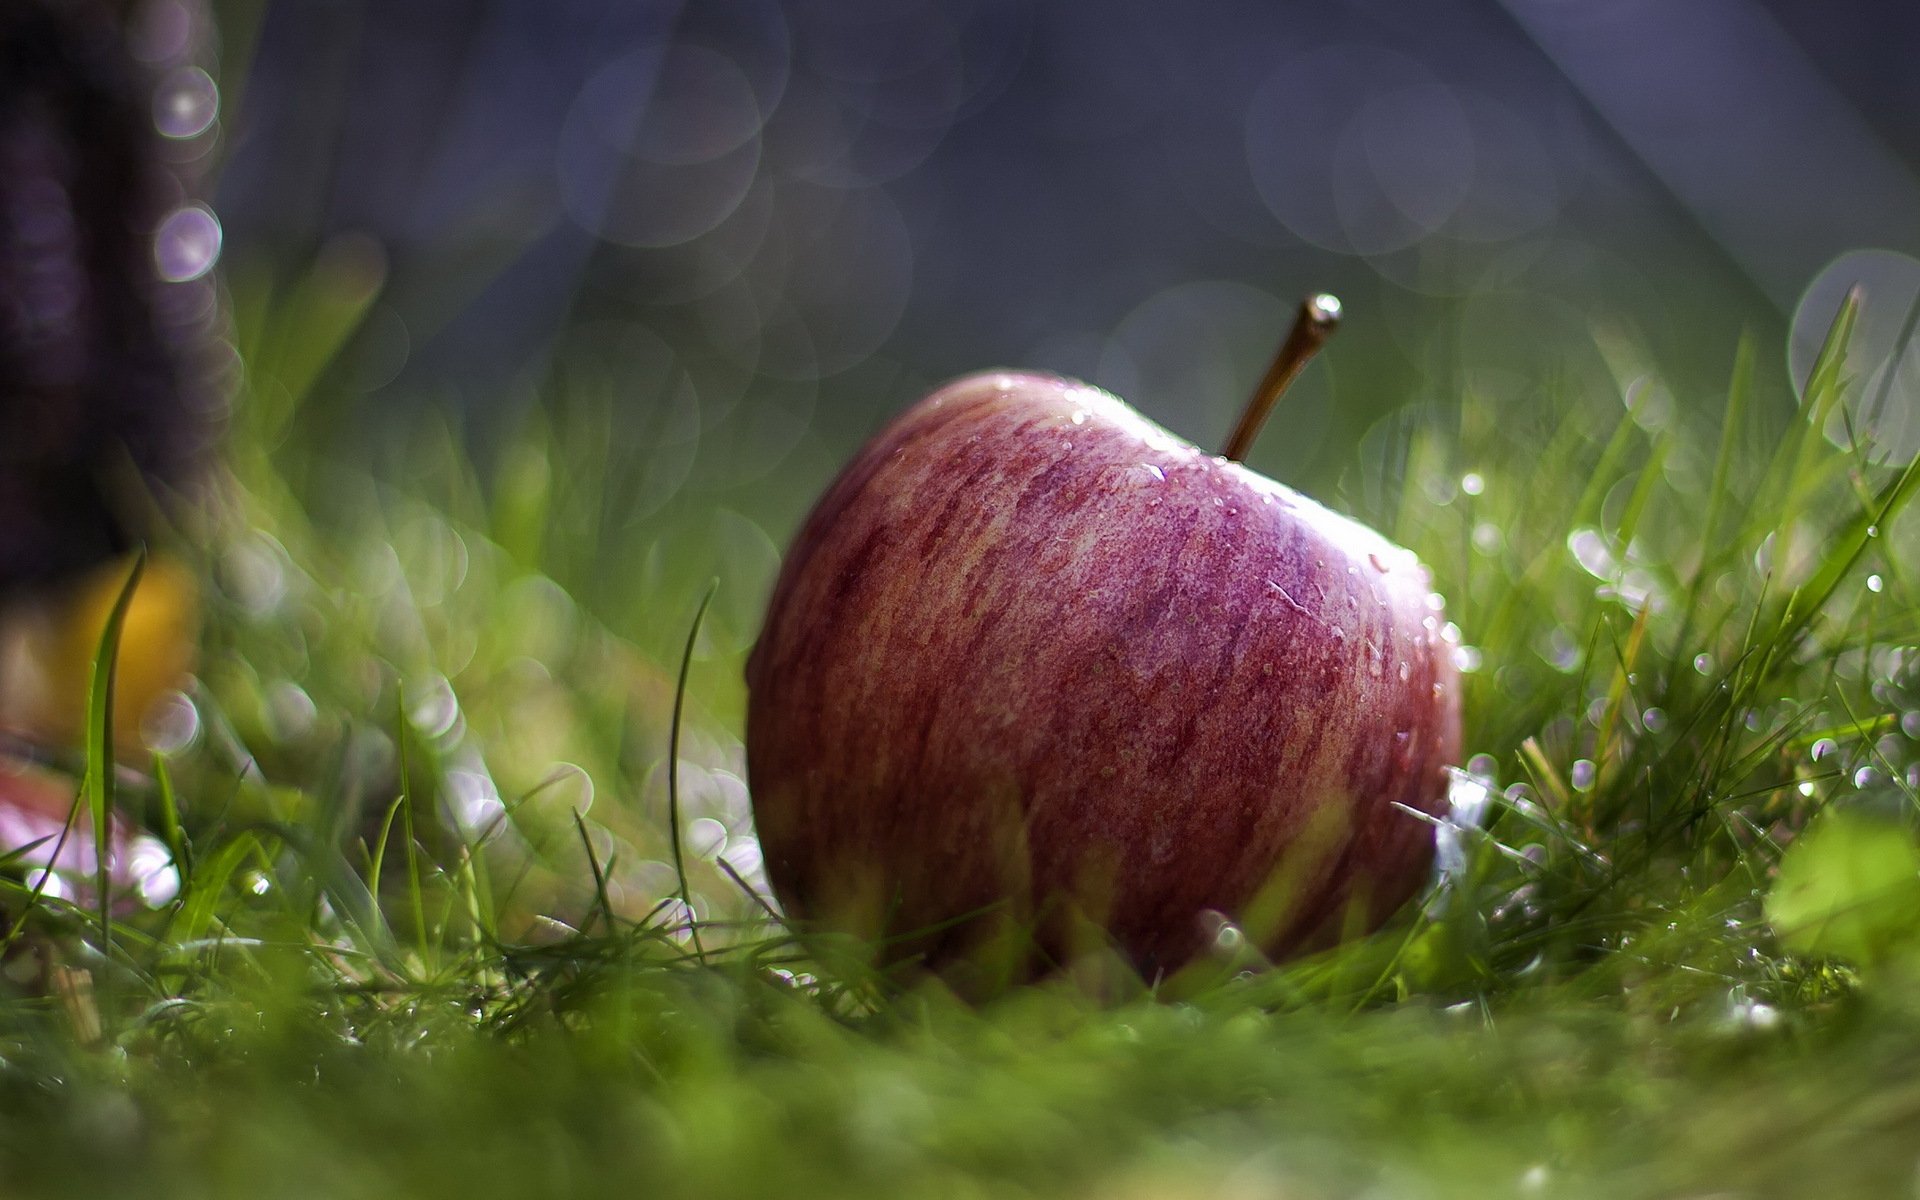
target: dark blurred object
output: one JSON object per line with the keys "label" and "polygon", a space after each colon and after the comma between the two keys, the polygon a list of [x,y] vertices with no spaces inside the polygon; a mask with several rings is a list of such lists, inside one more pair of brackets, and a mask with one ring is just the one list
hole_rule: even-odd
{"label": "dark blurred object", "polygon": [[118,6],[69,0],[10,0],[0,8],[0,598],[83,569],[141,539],[140,516],[150,501],[141,493],[190,476],[207,437],[206,407],[187,396],[188,360],[212,298],[160,280],[154,236],[179,186],[165,163],[153,113],[154,80],[131,54]]}
{"label": "dark blurred object", "polygon": [[[217,94],[210,76],[191,61],[206,32],[205,14],[182,0],[8,0],[0,6],[0,727],[51,747],[78,745],[84,725],[88,683],[102,627],[128,576],[130,546],[158,537],[171,498],[203,476],[202,452],[211,433],[209,329],[220,310],[210,270],[220,244],[213,214],[186,199],[211,136]],[[123,750],[138,750],[141,718],[160,696],[181,685],[193,665],[198,593],[186,569],[163,557],[151,564],[124,628],[115,705],[116,738]]]}

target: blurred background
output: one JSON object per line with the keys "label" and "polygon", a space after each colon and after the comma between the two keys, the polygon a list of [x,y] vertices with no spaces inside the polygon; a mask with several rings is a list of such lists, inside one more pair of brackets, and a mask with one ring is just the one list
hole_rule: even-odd
{"label": "blurred background", "polygon": [[[1410,405],[1451,404],[1464,394],[1526,406],[1550,392],[1616,400],[1635,387],[1714,414],[1742,330],[1761,337],[1761,375],[1784,395],[1786,333],[1824,266],[1848,250],[1920,251],[1920,83],[1906,62],[1920,19],[1908,6],[1450,0],[1430,4],[963,0],[704,0],[700,3],[280,2],[217,7],[228,104],[206,131],[223,160],[212,195],[230,271],[296,272],[331,245],[378,257],[386,286],[338,362],[304,434],[341,455],[378,454],[423,406],[451,414],[483,462],[535,405],[599,390],[629,485],[609,554],[725,559],[716,630],[748,638],[777,549],[858,438],[942,378],[994,365],[1056,369],[1109,387],[1182,435],[1218,445],[1303,292],[1329,288],[1347,301],[1347,327],[1251,456],[1256,466],[1330,499],[1370,429]],[[1805,321],[1816,346],[1838,292]],[[615,571],[619,595],[648,598],[633,573]],[[690,601],[647,598],[681,624]],[[1874,260],[1912,288],[1906,259]]]}

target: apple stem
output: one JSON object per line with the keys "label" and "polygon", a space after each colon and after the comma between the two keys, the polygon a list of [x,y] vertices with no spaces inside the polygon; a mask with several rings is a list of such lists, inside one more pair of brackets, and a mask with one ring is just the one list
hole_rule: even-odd
{"label": "apple stem", "polygon": [[1337,328],[1342,312],[1341,302],[1331,294],[1315,293],[1303,301],[1288,336],[1248,402],[1222,452],[1226,459],[1242,461],[1277,401]]}

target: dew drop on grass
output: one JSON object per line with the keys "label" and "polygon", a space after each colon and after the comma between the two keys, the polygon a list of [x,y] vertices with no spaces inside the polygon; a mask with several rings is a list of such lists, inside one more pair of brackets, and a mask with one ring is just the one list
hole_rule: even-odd
{"label": "dew drop on grass", "polygon": [[1472,532],[1472,540],[1475,550],[1485,556],[1493,556],[1498,554],[1504,545],[1504,535],[1498,526],[1490,522],[1478,522]]}
{"label": "dew drop on grass", "polygon": [[1815,784],[1811,781],[1803,781],[1797,785],[1797,790],[1802,797],[1810,798],[1814,796],[1816,789]]}
{"label": "dew drop on grass", "polygon": [[1462,673],[1470,674],[1478,671],[1483,664],[1483,655],[1479,648],[1471,645],[1461,645],[1455,647],[1452,652],[1455,668]]}
{"label": "dew drop on grass", "polygon": [[1910,710],[1903,714],[1900,720],[1901,731],[1908,737],[1912,739],[1920,740],[1920,710]]}
{"label": "dew drop on grass", "polygon": [[1477,472],[1467,472],[1460,481],[1460,490],[1470,496],[1479,496],[1484,493],[1485,483],[1483,476]]}
{"label": "dew drop on grass", "polygon": [[1597,774],[1596,766],[1590,759],[1579,759],[1573,763],[1570,774],[1571,785],[1577,790],[1583,792],[1591,790],[1595,783]]}
{"label": "dew drop on grass", "polygon": [[1857,769],[1852,777],[1853,786],[1857,789],[1864,789],[1873,783],[1877,774],[1871,766],[1864,766]]}
{"label": "dew drop on grass", "polygon": [[1705,652],[1696,655],[1692,661],[1694,670],[1703,676],[1711,674],[1714,667],[1714,661],[1711,655]]}
{"label": "dew drop on grass", "polygon": [[1667,724],[1667,717],[1663,709],[1656,707],[1652,707],[1645,710],[1642,714],[1642,725],[1648,732],[1655,733],[1663,731]]}
{"label": "dew drop on grass", "polygon": [[1879,574],[1875,573],[1869,575],[1866,580],[1866,586],[1869,591],[1877,594],[1883,591],[1884,584],[1882,578]]}
{"label": "dew drop on grass", "polygon": [[1832,754],[1838,749],[1836,742],[1830,738],[1822,738],[1815,741],[1810,750],[1810,755],[1813,761],[1818,762]]}

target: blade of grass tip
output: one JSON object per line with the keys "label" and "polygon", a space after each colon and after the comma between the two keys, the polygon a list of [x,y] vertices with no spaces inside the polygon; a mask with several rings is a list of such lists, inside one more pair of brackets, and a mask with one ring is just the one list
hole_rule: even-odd
{"label": "blade of grass tip", "polygon": [[35,881],[25,906],[17,918],[11,922],[4,939],[0,941],[0,958],[4,958],[24,929],[33,912],[40,906],[47,887],[53,877],[54,867],[77,822],[86,795],[84,787],[77,789],[59,835],[54,841],[46,866]]}
{"label": "blade of grass tip", "polygon": [[718,867],[752,900],[765,912],[770,920],[776,923],[785,924],[781,915],[722,855],[714,859]]}
{"label": "blade of grass tip", "polygon": [[254,852],[256,839],[252,833],[242,833],[222,845],[199,868],[188,886],[183,889],[184,901],[169,929],[170,941],[182,945],[201,941],[214,920],[217,904],[243,862]]}
{"label": "blade of grass tip", "polygon": [[421,969],[431,974],[427,940],[427,924],[412,803],[408,746],[409,725],[405,711],[404,688],[396,687],[396,746],[399,795],[396,804],[402,816],[402,831],[405,838],[409,899]]}
{"label": "blade of grass tip", "polygon": [[1701,556],[1686,590],[1687,595],[1675,644],[1683,654],[1693,639],[1705,587],[1724,549],[1716,536],[1732,486],[1732,470],[1754,385],[1755,345],[1752,333],[1744,332],[1736,351],[1709,489],[1708,505],[1700,533]]}
{"label": "blade of grass tip", "polygon": [[[615,932],[614,918],[605,873],[597,858],[581,812],[574,810],[572,816],[594,880],[597,903],[604,927],[610,936]],[[583,934],[591,926],[589,921],[582,928]]]}
{"label": "blade of grass tip", "polygon": [[1744,333],[1737,348],[1722,421],[1721,435],[1709,487],[1708,507],[1701,531],[1702,545],[1710,551],[1716,544],[1713,539],[1727,502],[1733,467],[1754,385],[1756,349],[1752,333]]}
{"label": "blade of grass tip", "polygon": [[115,799],[115,769],[112,704],[115,686],[117,655],[125,619],[148,557],[143,546],[138,551],[101,634],[90,676],[87,713],[85,790],[95,835],[96,883],[102,956],[111,958],[111,828]]}
{"label": "blade of grass tip", "polygon": [[1802,411],[1807,423],[1797,439],[1790,439],[1783,448],[1791,446],[1790,471],[1781,495],[1786,504],[1793,505],[1806,485],[1806,478],[1819,446],[1825,439],[1827,426],[1834,408],[1840,404],[1849,381],[1844,375],[1847,354],[1864,300],[1862,289],[1857,285],[1848,292],[1836,314],[1810,373],[1804,392]]}
{"label": "blade of grass tip", "polygon": [[679,668],[670,725],[668,755],[668,808],[674,867],[681,900],[687,911],[689,927],[696,957],[704,962],[705,957],[693,911],[682,845],[678,784],[680,740],[684,713],[684,703],[692,659],[702,623],[719,585],[716,577],[709,584],[692,620]]}
{"label": "blade of grass tip", "polygon": [[160,803],[163,836],[174,862],[174,868],[183,882],[190,874],[192,866],[189,847],[180,820],[177,796],[164,755],[157,753],[152,757],[156,792]]}
{"label": "blade of grass tip", "polygon": [[384,863],[394,824],[405,801],[405,795],[403,791],[388,807],[381,825],[375,845],[369,857],[368,885],[378,907],[381,891],[381,881],[384,871]]}

